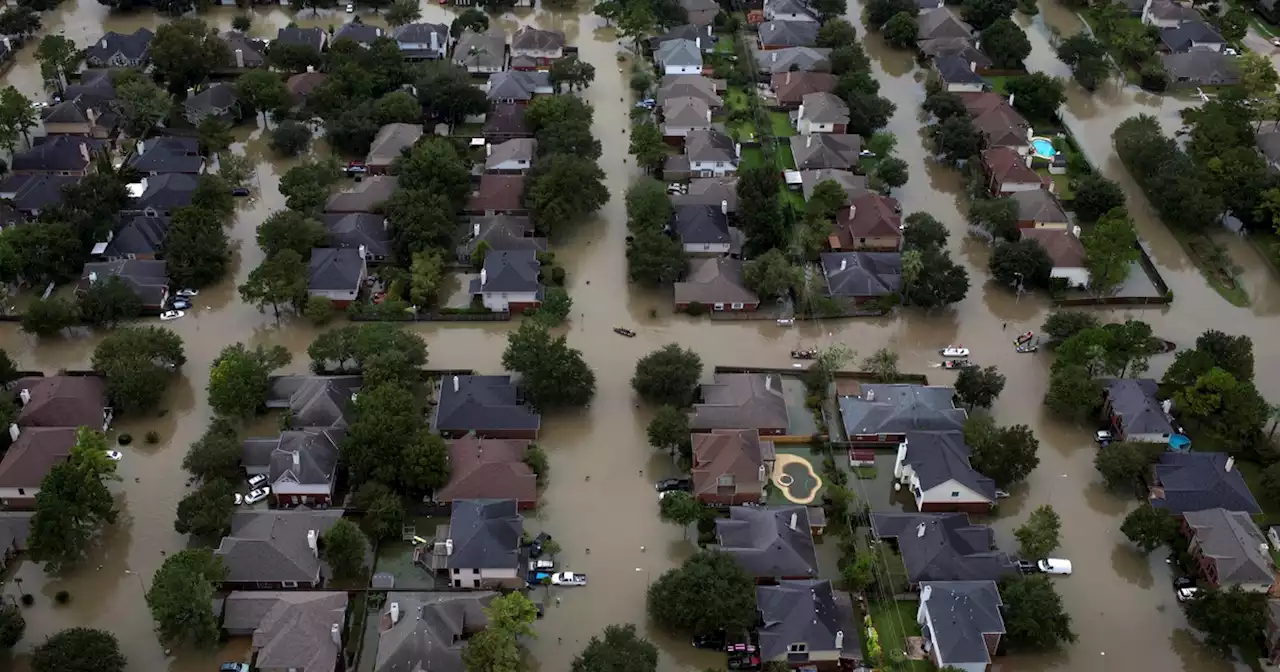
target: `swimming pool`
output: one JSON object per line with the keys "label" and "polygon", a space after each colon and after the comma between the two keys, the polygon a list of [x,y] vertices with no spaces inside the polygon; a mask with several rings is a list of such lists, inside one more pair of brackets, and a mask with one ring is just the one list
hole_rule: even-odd
{"label": "swimming pool", "polygon": [[1037,137],[1031,140],[1033,150],[1033,154],[1037,157],[1048,159],[1053,159],[1058,152],[1049,138]]}

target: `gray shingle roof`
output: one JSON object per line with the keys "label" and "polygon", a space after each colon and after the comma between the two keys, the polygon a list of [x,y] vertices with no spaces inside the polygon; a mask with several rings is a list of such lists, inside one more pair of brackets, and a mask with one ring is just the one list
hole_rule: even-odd
{"label": "gray shingle roof", "polygon": [[325,210],[332,213],[371,212],[379,206],[389,200],[397,187],[398,180],[395,176],[381,175],[369,177],[349,188],[332,194],[326,203]]}
{"label": "gray shingle roof", "polygon": [[284,375],[271,377],[267,404],[267,408],[282,408],[289,409],[290,426],[294,428],[339,428],[348,426],[346,414],[356,394],[362,385],[362,377],[357,375],[337,376]]}
{"label": "gray shingle roof", "polygon": [[317,27],[305,28],[291,26],[278,29],[276,42],[284,44],[292,44],[312,47],[317,50],[321,49],[327,36],[323,29]]}
{"label": "gray shingle roof", "polygon": [[[498,593],[473,592],[429,593],[416,592],[388,594],[380,619],[381,634],[376,649],[375,672],[466,672],[462,654],[468,638],[486,627],[487,619],[484,610]],[[390,616],[392,605],[398,606],[399,620],[393,623]]]}
{"label": "gray shingle roof", "polygon": [[361,44],[371,44],[380,37],[383,33],[381,28],[365,24],[359,21],[352,21],[343,25],[334,33],[333,40],[349,39]]}
{"label": "gray shingle roof", "polygon": [[141,141],[135,154],[129,161],[130,166],[143,173],[199,173],[205,159],[199,155],[198,141],[194,138],[162,137],[149,140]]}
{"label": "gray shingle roof", "polygon": [[834,94],[826,92],[816,92],[803,95],[801,106],[800,117],[814,123],[848,124],[849,120],[849,110],[847,105]]}
{"label": "gray shingle roof", "polygon": [[764,10],[767,16],[772,16],[778,14],[802,14],[816,17],[816,13],[812,9],[806,1],[802,0],[765,0],[764,5]]}
{"label": "gray shingle roof", "polygon": [[906,434],[907,451],[903,461],[911,466],[919,480],[923,491],[953,480],[967,487],[990,501],[995,502],[995,482],[973,469],[969,461],[970,449],[965,442],[962,432],[956,431],[939,432],[913,431]]}
{"label": "gray shingle roof", "polygon": [[730,507],[730,517],[715,520],[718,549],[730,555],[751,576],[760,578],[813,577],[818,576],[818,566],[807,507],[801,506],[780,507]]}
{"label": "gray shingle roof", "polygon": [[473,294],[484,292],[528,292],[537,291],[540,286],[539,278],[540,266],[533,249],[522,250],[491,250],[486,254],[481,276],[473,281],[471,290]]}
{"label": "gray shingle roof", "polygon": [[511,161],[518,161],[531,162],[536,154],[537,141],[532,138],[514,138],[504,142],[488,145],[489,149],[485,159],[485,169],[496,169],[506,162]]}
{"label": "gray shingle roof", "polygon": [[270,484],[288,483],[304,486],[333,487],[339,456],[339,446],[345,435],[345,430],[336,429],[332,430],[299,430],[282,432],[276,446],[271,452],[268,472]]}
{"label": "gray shingle roof", "polygon": [[183,173],[166,173],[142,178],[142,193],[133,201],[133,208],[139,211],[149,208],[162,212],[166,212],[190,205],[198,182],[196,176]]}
{"label": "gray shingle roof", "polygon": [[42,174],[28,174],[16,175],[10,174],[0,182],[0,197],[8,198],[16,209],[23,212],[42,211],[61,203],[63,199],[62,188],[79,183],[80,177]]}
{"label": "gray shingle roof", "polygon": [[86,263],[83,267],[82,277],[92,283],[95,277],[99,283],[113,276],[119,277],[137,296],[145,307],[159,307],[166,296],[169,279],[167,273],[167,262],[160,260],[140,260],[123,259],[115,261]]}
{"label": "gray shingle roof", "polygon": [[360,285],[364,268],[364,260],[357,249],[343,248],[313,248],[308,271],[308,289],[313,290],[352,290]]}
{"label": "gray shingle roof", "polygon": [[1157,434],[1170,435],[1175,432],[1170,421],[1163,411],[1158,396],[1158,382],[1152,379],[1116,379],[1109,382],[1107,392],[1112,412],[1121,418],[1123,429],[1126,434]]}
{"label": "gray shingle roof", "polygon": [[1004,634],[1006,630],[1000,609],[1003,603],[994,580],[979,581],[956,581],[922,582],[920,590],[929,592],[928,599],[923,601],[929,615],[933,641],[939,658],[943,665],[958,665],[985,664],[991,661],[984,634]]}
{"label": "gray shingle roof", "polygon": [[863,384],[861,397],[841,396],[839,400],[844,425],[848,435],[875,434],[898,434],[910,431],[961,431],[968,416],[964,410],[955,407],[953,403],[954,389],[949,387],[908,384]]}
{"label": "gray shingle roof", "polygon": [[308,545],[308,532],[314,530],[318,536],[323,536],[343,515],[342,509],[312,510],[301,508],[284,511],[240,511],[233,515],[231,534],[223,538],[215,554],[221,557],[228,571],[226,581],[234,583],[259,582],[269,583],[288,581],[314,583],[322,565],[317,553]]}
{"label": "gray shingle roof", "polygon": [[917,35],[919,40],[928,40],[942,38],[970,38],[973,32],[972,26],[963,21],[947,6],[925,12],[917,17],[918,30]]}
{"label": "gray shingle roof", "polygon": [[662,83],[655,95],[655,100],[661,104],[671,99],[685,97],[698,98],[712,107],[723,107],[723,98],[717,93],[715,81],[701,75],[668,75],[663,78]]}
{"label": "gray shingle roof", "polygon": [[239,50],[243,59],[244,67],[249,68],[255,68],[265,66],[265,56],[267,45],[264,41],[248,37],[243,33],[235,31],[229,31],[222,34],[219,38],[227,45],[229,53],[227,65],[231,67],[237,67],[237,58],[236,51]]}
{"label": "gray shingle roof", "polygon": [[700,67],[704,64],[701,49],[696,39],[675,39],[664,41],[654,53],[654,60],[663,67]]}
{"label": "gray shingle roof", "polygon": [[684,24],[675,27],[662,34],[649,39],[650,49],[657,50],[665,41],[680,39],[692,40],[701,38],[703,50],[709,49],[716,40],[716,36],[711,32],[711,26],[699,26],[691,24]]}
{"label": "gray shingle roof", "polygon": [[863,297],[888,295],[898,292],[901,287],[901,254],[894,252],[839,252],[837,253],[822,253],[821,258],[829,295],[836,296]]}
{"label": "gray shingle roof", "polygon": [[372,143],[366,159],[367,163],[374,165],[389,165],[401,156],[402,150],[412,147],[423,136],[423,126],[418,124],[392,123],[380,128]]}
{"label": "gray shingle roof", "polygon": [[523,519],[519,514],[516,500],[474,499],[454,500],[450,524],[450,538],[453,542],[453,550],[447,561],[449,568],[478,569],[496,569],[517,568],[519,564]]}
{"label": "gray shingle roof", "polygon": [[830,68],[829,57],[832,49],[826,48],[793,47],[780,49],[756,52],[755,56],[759,68],[766,73],[782,73],[791,71],[793,65],[798,71],[813,72],[828,72]]}
{"label": "gray shingle roof", "polygon": [[695,178],[690,180],[687,186],[687,193],[672,195],[671,202],[673,206],[725,206],[730,214],[736,213],[738,200],[736,190],[737,180],[736,176],[723,177]]}
{"label": "gray shingle roof", "polygon": [[760,300],[758,296],[744,285],[742,278],[742,261],[725,257],[697,258],[689,260],[689,269],[684,281],[674,283],[674,299],[677,304],[696,303],[711,305],[718,303],[731,304],[737,303],[750,304],[758,304]]}
{"label": "gray shingle roof", "polygon": [[689,424],[693,430],[734,429],[785,430],[788,425],[788,413],[779,378],[764,374],[732,373],[715,373],[712,383],[701,385],[702,403],[695,404]]}
{"label": "gray shingle roof", "polygon": [[124,257],[130,254],[141,255],[161,253],[170,225],[170,219],[166,217],[154,217],[140,216],[136,217],[126,217],[127,222],[115,232],[104,253],[108,257]]}
{"label": "gray shingle roof", "polygon": [[385,216],[361,212],[359,213],[338,213],[321,215],[320,219],[329,231],[330,237],[329,244],[334,247],[354,249],[358,250],[361,245],[365,246],[368,253],[379,256],[387,256],[391,254],[389,233]]}
{"label": "gray shingle roof", "polygon": [[465,30],[460,36],[454,46],[453,55],[453,62],[468,68],[501,67],[506,63],[506,37],[502,29],[494,27],[484,33],[477,33],[470,29]]}
{"label": "gray shingle roof", "polygon": [[1184,52],[1190,50],[1195,44],[1208,45],[1225,45],[1226,41],[1218,31],[1202,20],[1186,21],[1174,28],[1164,28],[1159,31],[1159,40],[1172,52]]}
{"label": "gray shingle roof", "polygon": [[1054,195],[1043,188],[1025,191],[1017,191],[1010,195],[1018,204],[1018,219],[1043,223],[1069,223],[1070,219]]}
{"label": "gray shingle roof", "polygon": [[339,644],[333,640],[333,628],[337,626],[339,636],[344,623],[348,599],[346,592],[278,591],[235,591],[228,595],[224,604],[224,628],[230,631],[252,631],[252,647],[256,654],[255,666],[264,669],[295,669],[301,672],[330,672],[339,656]]}
{"label": "gray shingle roof", "polygon": [[869,193],[868,182],[866,177],[847,170],[836,169],[801,170],[802,188],[806,201],[810,199],[818,184],[828,180],[836,182],[844,188],[847,198],[843,205],[847,205],[850,201]]}
{"label": "gray shingle roof", "polygon": [[517,71],[513,70],[489,74],[487,96],[489,100],[503,100],[526,101],[531,100],[537,91],[551,86],[548,71]]}
{"label": "gray shingle roof", "polygon": [[512,50],[551,51],[565,47],[565,36],[561,31],[553,30],[544,30],[529,26],[522,26],[513,34],[510,46]]}
{"label": "gray shingle roof", "polygon": [[489,217],[473,217],[469,224],[465,224],[462,239],[467,240],[458,249],[459,258],[469,260],[472,254],[481,241],[486,242],[490,250],[523,250],[546,251],[548,247],[547,238],[535,236],[533,226],[529,217],[500,214]]}
{"label": "gray shingle roof", "polygon": [[982,84],[984,80],[974,70],[978,64],[966,60],[961,56],[953,54],[945,54],[934,58],[934,66],[943,82],[950,84]]}
{"label": "gray shingle roof", "polygon": [[738,159],[737,148],[733,140],[725,134],[715,129],[696,129],[689,132],[685,139],[685,154],[690,161],[719,161],[736,163]]}
{"label": "gray shingle roof", "polygon": [[10,169],[14,171],[33,172],[84,172],[93,160],[93,155],[102,150],[104,146],[104,141],[74,136],[55,135],[33,138],[34,145],[28,150],[16,153],[12,156]]}
{"label": "gray shingle roof", "polygon": [[86,50],[86,60],[91,64],[107,64],[114,55],[119,53],[130,62],[139,62],[145,60],[149,52],[150,44],[155,34],[147,28],[140,28],[132,33],[123,34],[112,31],[106,33]]}
{"label": "gray shingle roof", "polygon": [[786,659],[790,645],[804,642],[809,653],[837,651],[836,641],[840,640],[839,652],[860,657],[859,627],[854,621],[850,602],[837,596],[830,581],[806,580],[780,581],[776,586],[761,586],[756,589],[757,603],[763,625],[758,630],[761,659],[766,660]]}
{"label": "gray shingle roof", "polygon": [[239,100],[234,85],[224,82],[220,82],[207,87],[187,99],[183,104],[186,109],[193,112],[204,114],[211,114],[220,113],[233,107]]}
{"label": "gray shingle roof", "polygon": [[1166,70],[1175,81],[1179,80],[1201,84],[1234,84],[1240,82],[1240,71],[1237,58],[1213,50],[1196,48],[1184,53],[1161,54],[1161,60]]}
{"label": "gray shingle roof", "polygon": [[721,244],[730,242],[730,230],[727,214],[723,213],[720,206],[682,206],[674,208],[669,228],[678,235],[684,244]]}
{"label": "gray shingle roof", "polygon": [[699,98],[687,97],[666,99],[662,105],[662,112],[664,127],[699,128],[711,128],[711,112],[706,102]]}
{"label": "gray shingle roof", "polygon": [[392,29],[392,35],[397,42],[404,44],[431,44],[433,34],[438,45],[447,45],[449,28],[446,24],[424,23],[410,23]]}
{"label": "gray shingle roof", "polygon": [[1203,557],[1211,558],[1216,566],[1219,585],[1225,587],[1238,584],[1273,584],[1274,576],[1267,538],[1248,513],[1229,511],[1219,508],[1200,511],[1189,511],[1185,513],[1185,521],[1193,530]]}
{"label": "gray shingle roof", "polygon": [[1280,122],[1274,121],[1266,121],[1261,124],[1257,133],[1257,145],[1259,149],[1270,162],[1276,163],[1280,163]]}
{"label": "gray shingle roof", "polygon": [[770,21],[761,24],[758,33],[761,44],[767,47],[811,47],[815,45],[819,26],[817,22],[807,21]]}
{"label": "gray shingle roof", "polygon": [[435,417],[434,428],[441,431],[528,430],[537,430],[540,426],[540,416],[524,404],[510,376],[456,376],[446,378],[443,382]]}
{"label": "gray shingle roof", "polygon": [[1006,552],[994,550],[994,533],[989,527],[970,524],[967,513],[872,513],[871,526],[876,536],[882,539],[895,538],[906,568],[908,579],[913,583],[924,581],[967,581],[986,580],[997,581],[1005,575],[1017,573],[1016,567]]}
{"label": "gray shingle roof", "polygon": [[828,169],[848,170],[858,165],[862,142],[860,136],[849,134],[819,133],[805,136],[797,135],[790,138],[790,143],[797,170]]}
{"label": "gray shingle roof", "polygon": [[1156,483],[1152,490],[1152,505],[1176,514],[1218,508],[1255,514],[1262,512],[1239,471],[1224,453],[1191,452],[1181,453],[1169,451],[1161,454],[1154,470]]}

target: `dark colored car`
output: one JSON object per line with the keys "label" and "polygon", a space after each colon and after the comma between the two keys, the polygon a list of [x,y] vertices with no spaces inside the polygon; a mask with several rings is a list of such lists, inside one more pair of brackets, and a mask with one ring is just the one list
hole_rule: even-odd
{"label": "dark colored car", "polygon": [[727,638],[725,631],[721,629],[707,634],[697,635],[693,638],[692,645],[696,648],[720,651],[725,651],[726,648]]}
{"label": "dark colored car", "polygon": [[692,481],[688,478],[668,478],[654,483],[655,490],[659,492],[676,491],[690,491],[692,488]]}
{"label": "dark colored car", "polygon": [[1194,578],[1186,576],[1182,576],[1174,579],[1173,585],[1175,589],[1192,588],[1196,586],[1196,582]]}
{"label": "dark colored car", "polygon": [[1019,571],[1024,574],[1033,574],[1040,573],[1041,570],[1035,562],[1024,560],[1018,560],[1016,564]]}
{"label": "dark colored car", "polygon": [[540,556],[546,543],[551,540],[551,536],[546,533],[541,533],[529,544],[529,552],[530,558],[536,558]]}
{"label": "dark colored car", "polygon": [[246,187],[236,187],[232,189],[232,195],[236,197],[246,197],[250,195],[250,190]]}

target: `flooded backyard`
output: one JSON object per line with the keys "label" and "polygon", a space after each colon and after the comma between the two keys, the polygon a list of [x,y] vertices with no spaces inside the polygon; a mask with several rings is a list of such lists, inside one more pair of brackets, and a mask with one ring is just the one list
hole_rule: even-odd
{"label": "flooded backyard", "polygon": [[[907,212],[927,211],[949,226],[956,258],[968,267],[972,282],[968,297],[951,309],[927,315],[912,309],[887,318],[811,322],[785,329],[768,322],[713,322],[672,314],[670,294],[640,291],[626,283],[624,191],[638,174],[627,153],[626,123],[632,100],[617,60],[616,36],[599,18],[538,12],[518,21],[561,30],[596,69],[596,82],[583,94],[594,106],[611,202],[566,239],[552,241],[576,309],[565,331],[597,373],[598,392],[589,409],[546,417],[538,442],[550,456],[550,482],[527,528],[556,536],[566,568],[591,575],[591,586],[561,592],[538,625],[532,649],[544,672],[568,670],[573,655],[606,624],[634,622],[662,647],[661,671],[693,671],[723,665],[724,659],[657,632],[645,622],[644,593],[648,583],[692,553],[694,547],[679,527],[660,522],[652,481],[674,473],[669,457],[648,447],[644,432],[652,410],[638,405],[628,384],[637,358],[670,341],[692,349],[710,366],[790,367],[790,349],[845,343],[863,356],[885,346],[900,353],[902,371],[926,373],[934,384],[953,381],[954,374],[931,368],[938,348],[960,342],[973,350],[975,363],[998,366],[1009,381],[993,412],[999,423],[1032,425],[1041,443],[1041,466],[1002,503],[995,525],[1001,546],[1013,549],[1012,531],[1037,504],[1052,504],[1064,520],[1062,548],[1076,572],[1058,583],[1080,639],[1057,654],[1000,658],[1005,672],[1052,670],[1180,670],[1206,672],[1231,669],[1197,644],[1175,602],[1162,553],[1144,557],[1131,550],[1117,528],[1132,502],[1105,493],[1091,463],[1095,449],[1088,430],[1050,420],[1041,406],[1050,361],[1047,355],[1017,355],[1008,345],[1007,334],[1039,329],[1050,306],[1038,296],[1020,298],[988,281],[986,243],[965,237],[961,174],[929,160],[920,134],[923,73],[906,53],[888,50],[874,35],[865,40],[883,94],[899,106],[888,129],[899,137],[897,152],[910,166],[910,182],[895,193]],[[273,159],[259,131],[244,129],[236,148],[257,160],[258,194],[239,212],[231,237],[240,244],[234,276],[203,292],[186,318],[169,324],[186,342],[185,375],[170,388],[161,417],[122,418],[115,432],[160,432],[158,445],[131,444],[120,466],[123,516],[80,568],[64,576],[49,576],[29,561],[16,571],[37,605],[26,610],[27,635],[10,669],[25,670],[24,656],[32,644],[63,628],[84,624],[116,632],[134,671],[203,672],[244,653],[244,639],[219,652],[162,651],[142,596],[166,554],[183,549],[188,541],[171,527],[177,502],[188,492],[180,461],[212,417],[205,395],[209,365],[222,347],[235,342],[284,346],[295,354],[289,372],[306,370],[306,348],[317,331],[302,319],[272,317],[240,302],[235,288],[262,259],[254,240],[255,226],[283,204],[275,186],[292,163]],[[1175,299],[1169,308],[1106,311],[1105,318],[1147,320],[1157,335],[1186,346],[1210,326],[1252,336],[1257,347],[1258,385],[1270,400],[1279,400],[1280,360],[1269,337],[1280,329],[1280,284],[1244,242],[1231,249],[1254,303],[1248,308],[1233,307],[1209,288],[1168,230],[1153,216],[1111,149],[1110,133],[1122,120],[1140,113],[1155,115],[1172,131],[1185,101],[1153,96],[1114,84],[1090,96],[1073,83],[1063,115],[1088,158],[1125,188],[1136,223]],[[431,366],[497,372],[511,323],[426,323],[412,326],[428,343]],[[97,338],[88,333],[40,341],[2,323],[0,345],[27,369],[86,368]],[[105,30],[126,31],[160,22],[152,13],[113,17],[95,0],[80,0],[45,18],[45,28],[87,45]],[[1043,0],[1039,17],[1020,17],[1034,46],[1028,67],[1058,75],[1069,74],[1053,53],[1050,28],[1070,35],[1079,23],[1052,0]],[[276,9],[255,12],[252,34],[267,37],[292,20],[305,25],[339,25],[347,16],[336,12],[294,14]],[[891,464],[878,459],[879,479],[850,481],[857,495],[877,506],[889,505]],[[28,44],[6,80],[33,98],[40,93],[39,69]],[[226,31],[235,11],[221,8],[204,17]],[[448,9],[425,4],[423,21],[449,21]],[[73,595],[69,605],[55,606],[52,595],[63,588]],[[1153,357],[1151,374],[1158,376],[1173,357]],[[633,340],[614,335],[615,325],[639,332]],[[830,567],[835,545],[829,541],[819,553]],[[518,23],[509,16],[500,22],[509,32]],[[862,8],[850,2],[854,24]]]}

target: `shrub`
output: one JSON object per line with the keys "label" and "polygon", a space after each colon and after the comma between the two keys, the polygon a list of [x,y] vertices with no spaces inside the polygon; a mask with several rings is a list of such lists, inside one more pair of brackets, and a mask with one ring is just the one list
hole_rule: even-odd
{"label": "shrub", "polygon": [[33,595],[29,593],[24,593],[21,597],[21,601],[23,605],[28,607],[33,605],[35,600]]}
{"label": "shrub", "polygon": [[60,590],[55,593],[55,601],[59,604],[67,604],[70,599],[70,595],[68,591],[64,590]]}
{"label": "shrub", "polygon": [[556,266],[552,270],[551,275],[552,283],[557,286],[564,286],[566,279],[566,272],[563,267]]}
{"label": "shrub", "polygon": [[688,305],[685,310],[686,313],[692,316],[700,316],[706,314],[708,310],[707,306],[697,302],[693,302]]}
{"label": "shrub", "polygon": [[157,431],[152,430],[147,432],[145,436],[145,440],[147,444],[151,444],[153,445],[158,443],[160,439],[160,436]]}
{"label": "shrub", "polygon": [[125,446],[131,444],[133,438],[130,434],[126,433],[120,435],[117,440],[119,445]]}

